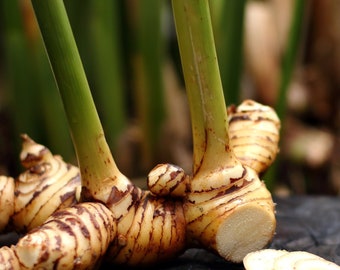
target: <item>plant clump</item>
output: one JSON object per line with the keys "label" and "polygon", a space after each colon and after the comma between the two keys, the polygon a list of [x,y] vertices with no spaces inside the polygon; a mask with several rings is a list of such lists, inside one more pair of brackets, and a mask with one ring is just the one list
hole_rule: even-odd
{"label": "plant clump", "polygon": [[[31,261],[24,263],[31,266],[38,265],[37,261],[45,245],[56,245],[53,230],[60,231],[60,240],[71,233],[65,233],[66,223],[78,224],[79,230],[74,228],[72,241],[78,241],[80,245],[91,246],[88,241],[108,241],[101,249],[99,258],[104,256],[107,263],[135,265],[148,264],[158,261],[169,259],[182,253],[186,247],[203,247],[215,252],[227,260],[240,263],[247,253],[264,247],[270,242],[275,230],[274,204],[270,193],[258,176],[259,172],[249,166],[244,158],[230,158],[233,148],[226,148],[226,156],[228,160],[224,167],[214,168],[211,164],[204,163],[193,176],[185,173],[180,167],[170,164],[160,164],[151,170],[147,178],[149,190],[141,190],[124,177],[127,184],[125,192],[119,192],[115,185],[107,186],[113,194],[99,207],[108,207],[114,220],[111,235],[108,240],[108,233],[98,236],[98,232],[86,228],[87,222],[77,220],[76,213],[83,215],[81,205],[79,170],[75,167],[66,163],[58,156],[53,156],[48,149],[24,135],[21,159],[27,170],[16,179],[3,177],[0,180],[8,179],[7,184],[9,192],[2,192],[0,211],[7,211],[9,228],[29,232],[16,246],[0,248],[0,256],[16,263],[15,258],[27,260],[32,255]],[[257,114],[255,128],[248,124],[247,130],[251,133],[249,144],[242,153],[257,153],[251,149],[258,148],[263,141],[261,135],[261,126],[268,134],[268,118],[258,115],[260,108],[267,117],[269,108],[246,100],[247,106],[253,105]],[[52,258],[43,263],[59,267],[54,258],[65,256],[73,246],[59,243],[57,247],[43,251]],[[257,168],[257,161],[263,168],[273,162],[270,158],[264,163],[261,155],[252,154],[252,167]],[[271,124],[273,134],[278,134],[279,123]],[[72,252],[79,257],[83,252],[80,246]],[[233,141],[240,138],[231,135],[230,145],[238,145]],[[83,236],[88,234],[89,239],[75,240]],[[274,110],[270,110],[273,119],[276,119]],[[23,213],[27,213],[26,218],[19,218]],[[231,117],[229,121],[236,123],[236,119]],[[33,249],[37,251],[33,254],[28,251]],[[75,217],[69,217],[70,210]],[[86,218],[93,219],[86,212]],[[96,228],[100,229],[100,225],[92,225]],[[93,211],[98,208],[91,205]],[[101,213],[92,213],[97,217]],[[84,260],[84,265],[91,261]],[[267,122],[261,125],[261,121]],[[15,201],[19,199],[20,204]]]}

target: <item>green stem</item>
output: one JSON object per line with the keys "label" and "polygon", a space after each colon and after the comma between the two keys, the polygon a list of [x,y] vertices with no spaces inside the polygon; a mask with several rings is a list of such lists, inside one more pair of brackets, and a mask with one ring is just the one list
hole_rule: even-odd
{"label": "green stem", "polygon": [[[40,129],[43,129],[45,137],[45,142],[49,145],[49,149],[54,153],[61,155],[65,160],[74,161],[75,157],[65,115],[56,85],[51,71],[49,67],[49,63],[45,53],[42,41],[38,33],[38,29],[36,27],[36,31],[30,40],[30,53],[32,57],[31,62],[31,68],[34,72],[33,78],[37,83],[36,87],[40,102],[40,110],[42,119]],[[30,20],[35,20],[33,16]],[[49,101],[54,100],[54,103]],[[36,23],[35,21],[30,23]],[[34,139],[38,141],[38,138]]]}
{"label": "green stem", "polygon": [[[99,190],[107,189],[99,196],[104,196],[104,198],[96,198],[100,200],[106,200],[111,188],[106,183],[109,179],[114,178],[125,179],[118,169],[114,161],[104,135],[103,129],[94,104],[86,77],[69,22],[63,2],[59,0],[32,0],[33,6],[38,22],[53,71],[63,102],[70,128],[73,141],[82,175],[82,186],[87,188],[90,193],[99,195]],[[125,180],[123,184],[128,184]]]}
{"label": "green stem", "polygon": [[204,162],[216,167],[225,162],[224,158],[213,165],[211,161],[216,161],[216,157],[225,157],[231,160],[233,157],[232,151],[226,151],[229,147],[229,140],[226,108],[220,76],[212,31],[209,7],[207,0],[173,0],[173,8],[178,40],[187,92],[191,114],[194,145],[194,175]]}

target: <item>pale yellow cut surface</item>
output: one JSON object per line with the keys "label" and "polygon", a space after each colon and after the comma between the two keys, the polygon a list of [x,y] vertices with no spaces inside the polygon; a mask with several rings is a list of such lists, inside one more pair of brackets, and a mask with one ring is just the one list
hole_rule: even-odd
{"label": "pale yellow cut surface", "polygon": [[298,261],[310,259],[322,259],[322,258],[314,254],[308,252],[302,251],[294,251],[286,254],[277,258],[277,259],[274,264],[274,269],[277,270],[285,270],[294,269],[294,266]]}
{"label": "pale yellow cut surface", "polygon": [[246,270],[335,270],[340,269],[340,267],[334,263],[326,260],[314,254],[304,251],[296,251],[290,252],[283,250],[267,249],[263,249],[258,251],[252,252],[246,255],[243,261],[244,266]]}
{"label": "pale yellow cut surface", "polygon": [[340,266],[339,266],[332,262],[322,259],[307,259],[305,260],[300,260],[296,262],[294,266],[296,270],[336,270],[340,269]]}
{"label": "pale yellow cut surface", "polygon": [[266,270],[271,270],[273,269],[275,260],[279,257],[283,255],[288,253],[288,251],[282,250],[268,249],[264,249],[258,251],[252,252],[246,255],[246,256],[243,261],[245,269],[248,270],[253,270],[257,269]]}

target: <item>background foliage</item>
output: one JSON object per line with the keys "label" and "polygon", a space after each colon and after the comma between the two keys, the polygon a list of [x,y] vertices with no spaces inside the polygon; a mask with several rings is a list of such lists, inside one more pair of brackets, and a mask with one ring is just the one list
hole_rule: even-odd
{"label": "background foliage", "polygon": [[[340,187],[339,135],[340,97],[340,17],[340,2],[335,0],[287,1],[273,0],[260,1],[252,0],[233,1],[211,0],[211,7],[218,57],[227,105],[249,98],[274,107],[283,106],[281,151],[274,170],[263,176],[266,181],[272,180],[272,189],[278,194],[300,193],[317,194],[338,194]],[[155,165],[161,162],[170,162],[180,165],[189,173],[192,165],[190,118],[182,78],[176,38],[169,1],[147,0],[112,1],[108,0],[65,0],[74,33],[92,91],[109,143],[119,167],[126,175],[135,179],[145,175]],[[30,4],[28,0],[3,0],[0,4],[0,166],[0,174],[16,176],[21,170],[18,160],[20,148],[20,133],[28,133],[34,140],[45,145],[71,163],[76,162],[63,110]],[[287,66],[287,55],[291,55]]]}

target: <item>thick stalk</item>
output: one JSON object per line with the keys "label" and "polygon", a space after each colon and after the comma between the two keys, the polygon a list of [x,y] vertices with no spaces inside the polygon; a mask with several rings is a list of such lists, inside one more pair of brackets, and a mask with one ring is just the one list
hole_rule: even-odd
{"label": "thick stalk", "polygon": [[[94,198],[107,203],[114,187],[120,191],[125,191],[130,183],[121,173],[116,166],[105,138],[103,130],[93,101],[87,80],[71,29],[63,2],[58,0],[32,0],[33,7],[35,12],[52,68],[63,102],[70,128],[73,141],[77,156],[82,178],[83,193],[84,199]],[[117,196],[116,200],[120,200]]]}
{"label": "thick stalk", "polygon": [[[74,161],[75,157],[65,115],[53,75],[49,67],[49,63],[45,53],[45,50],[40,35],[37,23],[34,17],[33,9],[29,1],[24,2],[24,12],[23,16],[27,17],[25,24],[26,39],[28,40],[30,49],[30,68],[34,73],[31,79],[37,82],[36,89],[39,100],[39,104],[40,116],[43,121],[39,121],[40,128],[43,132],[45,144],[46,142],[52,151],[62,156],[64,160]],[[52,104],[50,100],[56,100]],[[32,136],[35,134],[27,133]]]}
{"label": "thick stalk", "polygon": [[190,190],[185,199],[184,213],[187,224],[187,239],[210,249],[214,250],[224,258],[239,263],[248,252],[264,247],[272,237],[275,229],[275,219],[272,199],[270,194],[258,177],[257,173],[237,160],[230,144],[226,109],[216,55],[208,4],[208,0],[173,0],[173,7],[178,39],[187,91],[192,114],[194,143],[194,174],[190,184]]}
{"label": "thick stalk", "polygon": [[186,87],[187,95],[189,100],[192,123],[192,128],[194,144],[194,175],[200,167],[212,168],[221,166],[225,166],[225,162],[234,160],[234,156],[229,146],[228,128],[226,108],[220,76],[212,30],[209,7],[206,0],[174,0],[173,5],[174,15]]}

